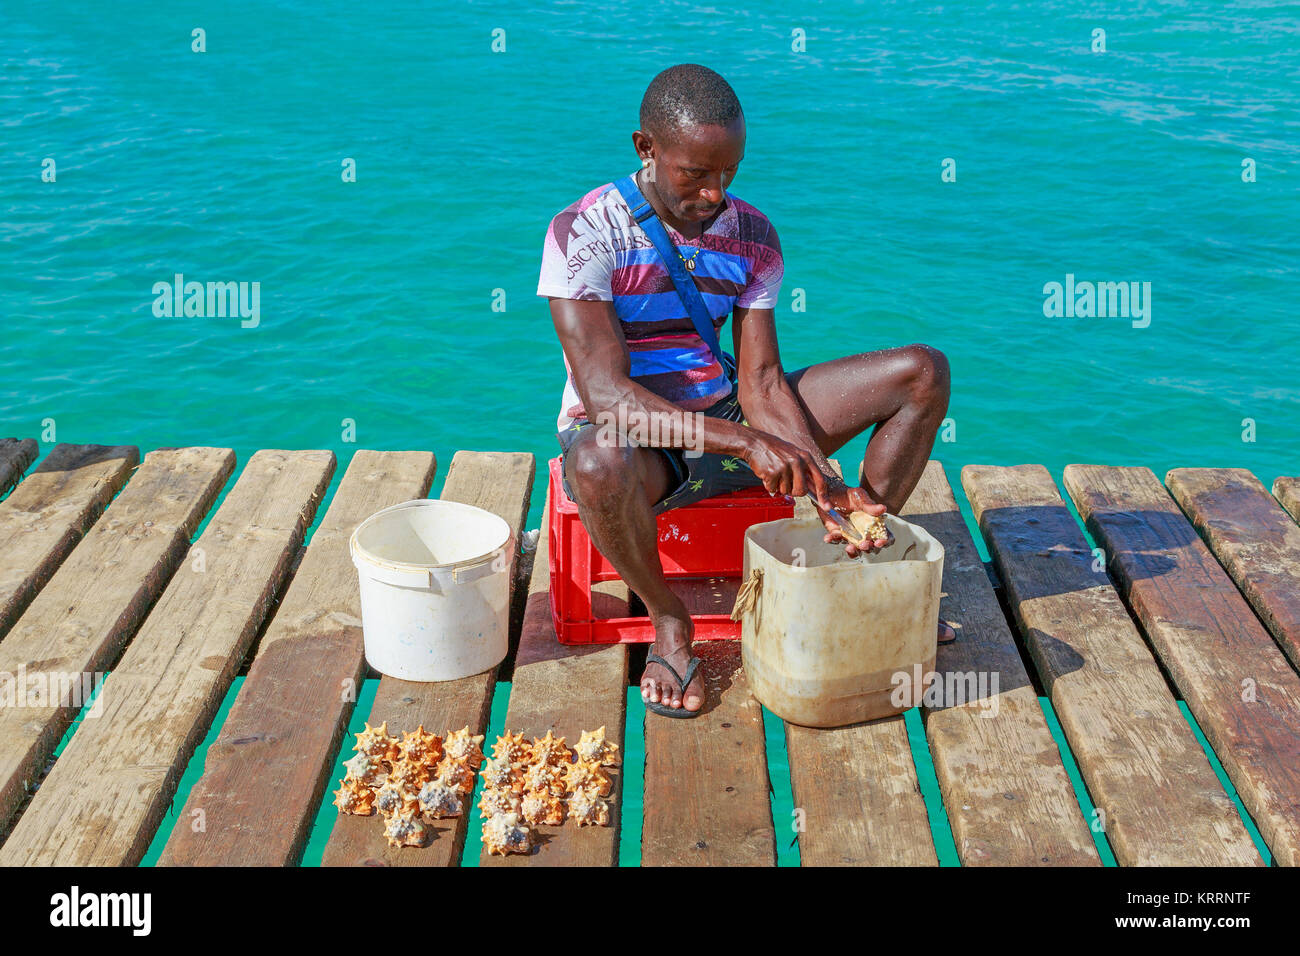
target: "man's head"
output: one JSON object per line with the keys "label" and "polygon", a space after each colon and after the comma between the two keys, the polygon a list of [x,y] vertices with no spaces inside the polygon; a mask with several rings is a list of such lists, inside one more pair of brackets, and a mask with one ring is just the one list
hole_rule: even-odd
{"label": "man's head", "polygon": [[668,212],[681,223],[704,221],[716,212],[745,152],[745,124],[740,104],[733,89],[720,74],[698,64],[682,64],[665,69],[652,80],[642,100],[640,111],[641,129],[633,133],[634,145],[641,159],[651,158],[653,169],[653,189]]}

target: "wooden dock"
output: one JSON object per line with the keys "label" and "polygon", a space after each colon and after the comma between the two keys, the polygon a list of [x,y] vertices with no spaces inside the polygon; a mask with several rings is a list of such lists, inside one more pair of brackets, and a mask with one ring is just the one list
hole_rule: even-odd
{"label": "wooden dock", "polygon": [[[439,463],[430,452],[357,451],[327,502],[336,459],[329,451],[261,450],[240,467],[227,448],[156,449],[143,456],[132,446],[55,445],[36,468],[37,443],[0,438],[0,565],[0,865],[137,865],[177,805],[158,865],[298,865],[356,717],[398,728],[487,730],[495,694],[508,692],[496,670],[447,684],[415,684],[383,677],[365,715],[355,703],[366,678],[357,583],[346,542],[359,521],[385,506],[428,495]],[[937,653],[941,680],[997,675],[966,702],[921,707],[925,743],[961,865],[1101,866],[1105,846],[1119,865],[1264,865],[1248,819],[1277,864],[1300,864],[1300,478],[1280,477],[1270,490],[1245,469],[1178,468],[1161,480],[1146,468],[1069,465],[1060,490],[1043,466],[966,466],[961,483],[992,561],[985,565],[940,463],[931,461],[902,514],[945,544],[943,613],[960,637]],[[612,826],[541,828],[541,844],[530,856],[480,857],[483,866],[617,865],[622,826],[640,827],[643,865],[774,865],[795,824],[802,865],[938,865],[940,852],[904,716],[832,730],[784,727],[796,821],[774,818],[764,710],[752,696],[734,642],[700,644],[708,701],[698,720],[627,719],[640,653],[624,645],[572,648],[556,642],[549,612],[547,526],[535,552],[517,554],[506,728],[570,738],[603,725],[614,741],[645,740],[641,821],[621,819],[624,771],[616,769]],[[458,452],[450,459],[442,496],[499,514],[520,536],[538,471],[530,454]],[[375,818],[337,817],[324,851],[324,865],[451,866],[463,860],[469,816],[438,821],[428,847],[389,849]],[[177,786],[197,747],[215,729],[198,782],[178,801]],[[55,759],[54,754],[93,685],[99,696]],[[212,725],[238,674],[246,675],[220,728]],[[628,597],[614,586],[604,597],[615,611]]]}

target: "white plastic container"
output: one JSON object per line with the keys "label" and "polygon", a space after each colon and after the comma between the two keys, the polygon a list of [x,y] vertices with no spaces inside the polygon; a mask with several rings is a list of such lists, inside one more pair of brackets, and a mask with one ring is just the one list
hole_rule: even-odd
{"label": "white plastic container", "polygon": [[499,664],[508,651],[509,601],[515,542],[506,521],[482,509],[450,501],[419,499],[383,509],[362,522],[350,537],[349,550],[359,575],[366,661],[380,673],[404,680],[427,682],[453,680],[479,673]]}
{"label": "white plastic container", "polygon": [[922,674],[934,670],[944,548],[922,528],[890,514],[884,519],[896,542],[880,552],[849,559],[842,543],[824,543],[825,527],[817,517],[784,519],[752,525],[746,532],[743,581],[747,582],[736,607],[742,623],[742,659],[754,696],[772,712],[791,723],[815,727],[836,727],[899,713],[913,704],[897,702],[902,673],[910,679],[919,665]]}

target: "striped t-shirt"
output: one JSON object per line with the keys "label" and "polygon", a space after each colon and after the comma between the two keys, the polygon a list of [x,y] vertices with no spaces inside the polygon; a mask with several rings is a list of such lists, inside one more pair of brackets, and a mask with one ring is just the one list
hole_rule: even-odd
{"label": "striped t-shirt", "polygon": [[[552,218],[545,240],[538,295],[581,300],[612,301],[629,348],[631,377],[643,386],[688,411],[704,410],[729,394],[731,386],[723,370],[699,335],[654,247],[612,182],[593,190]],[[689,260],[699,247],[692,276],[718,331],[734,307],[772,308],[776,303],[783,274],[783,261],[776,236],[766,216],[727,191],[725,207],[699,239],[686,239],[665,221],[667,234]],[[566,378],[556,431],[587,417],[575,388],[568,356],[564,356]]]}

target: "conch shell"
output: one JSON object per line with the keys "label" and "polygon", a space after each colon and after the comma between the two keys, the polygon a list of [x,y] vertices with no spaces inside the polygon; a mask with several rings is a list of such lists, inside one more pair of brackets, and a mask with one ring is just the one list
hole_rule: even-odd
{"label": "conch shell", "polygon": [[427,839],[428,828],[416,811],[403,810],[386,817],[385,834],[390,846],[422,846]]}
{"label": "conch shell", "polygon": [[408,759],[400,759],[392,763],[392,769],[387,777],[387,782],[396,784],[404,790],[414,793],[418,791],[422,785],[428,781],[431,775],[429,766],[419,761]]}
{"label": "conch shell", "polygon": [[345,777],[340,783],[340,789],[334,792],[335,796],[334,804],[343,813],[368,816],[373,814],[376,801],[376,795],[375,791],[356,780]]}
{"label": "conch shell", "polygon": [[374,807],[386,815],[396,813],[404,809],[409,809],[412,799],[407,789],[397,783],[389,780],[378,791],[374,791]]}
{"label": "conch shell", "polygon": [[865,544],[875,540],[888,539],[889,532],[882,516],[874,516],[862,511],[854,511],[847,516],[848,520],[857,531],[860,538],[853,544]]}
{"label": "conch shell", "polygon": [[400,746],[400,739],[388,734],[386,721],[377,728],[373,728],[367,721],[364,732],[356,734],[357,742],[353,749],[358,752],[370,756],[391,761],[397,757]]}
{"label": "conch shell", "polygon": [[504,758],[508,762],[513,763],[528,759],[530,755],[530,746],[526,744],[522,733],[512,735],[507,731],[505,735],[498,738],[493,747],[493,757],[498,760]]}
{"label": "conch shell", "polygon": [[417,761],[431,766],[435,764],[442,758],[443,744],[442,738],[437,735],[425,732],[422,724],[417,730],[404,734],[400,742],[401,759]]}
{"label": "conch shell", "polygon": [[377,789],[381,786],[388,773],[388,768],[380,757],[369,755],[363,752],[359,752],[344,764],[347,771],[347,780],[354,780],[365,786]]}
{"label": "conch shell", "polygon": [[610,815],[608,802],[585,790],[575,790],[568,802],[568,818],[575,820],[580,827],[589,825],[608,826],[610,821]]}
{"label": "conch shell", "polygon": [[486,788],[481,793],[478,807],[485,818],[496,815],[521,812],[521,803],[522,799],[520,793],[512,789],[494,788]]}
{"label": "conch shell", "polygon": [[527,791],[521,801],[521,814],[528,823],[535,826],[539,825],[558,826],[564,822],[564,801],[557,795],[546,789]]}
{"label": "conch shell", "polygon": [[552,731],[549,730],[544,738],[534,738],[532,745],[529,749],[528,757],[535,764],[548,764],[554,766],[566,764],[571,760],[572,752],[565,744],[565,738],[555,738]]}
{"label": "conch shell", "polygon": [[461,815],[463,808],[462,794],[458,788],[450,785],[440,778],[425,784],[418,794],[419,807],[434,818],[455,817]]}
{"label": "conch shell", "polygon": [[527,853],[533,845],[533,833],[525,824],[518,813],[493,814],[486,818],[483,825],[483,844],[490,854],[503,855],[510,853]]}
{"label": "conch shell", "polygon": [[595,731],[583,731],[579,740],[575,746],[574,751],[580,760],[598,763],[603,766],[616,766],[618,762],[615,753],[619,750],[618,746],[607,741],[605,737],[605,727],[603,725]]}
{"label": "conch shell", "polygon": [[467,725],[460,730],[450,733],[443,742],[443,751],[446,756],[456,760],[464,761],[476,772],[485,757],[480,747],[484,739],[484,735],[471,735]]}
{"label": "conch shell", "polygon": [[466,763],[448,756],[443,759],[437,766],[437,780],[449,786],[457,789],[463,794],[467,795],[473,790],[475,773],[473,769]]}
{"label": "conch shell", "polygon": [[522,782],[524,790],[546,790],[557,796],[562,796],[565,789],[562,770],[558,767],[545,763],[537,763],[528,766],[523,775]]}
{"label": "conch shell", "polygon": [[565,781],[567,788],[575,793],[586,792],[594,796],[604,797],[610,794],[612,787],[612,780],[597,763],[589,761],[579,761],[566,767]]}
{"label": "conch shell", "polygon": [[519,775],[515,765],[503,757],[489,759],[483,764],[480,773],[484,780],[487,787],[509,787]]}

